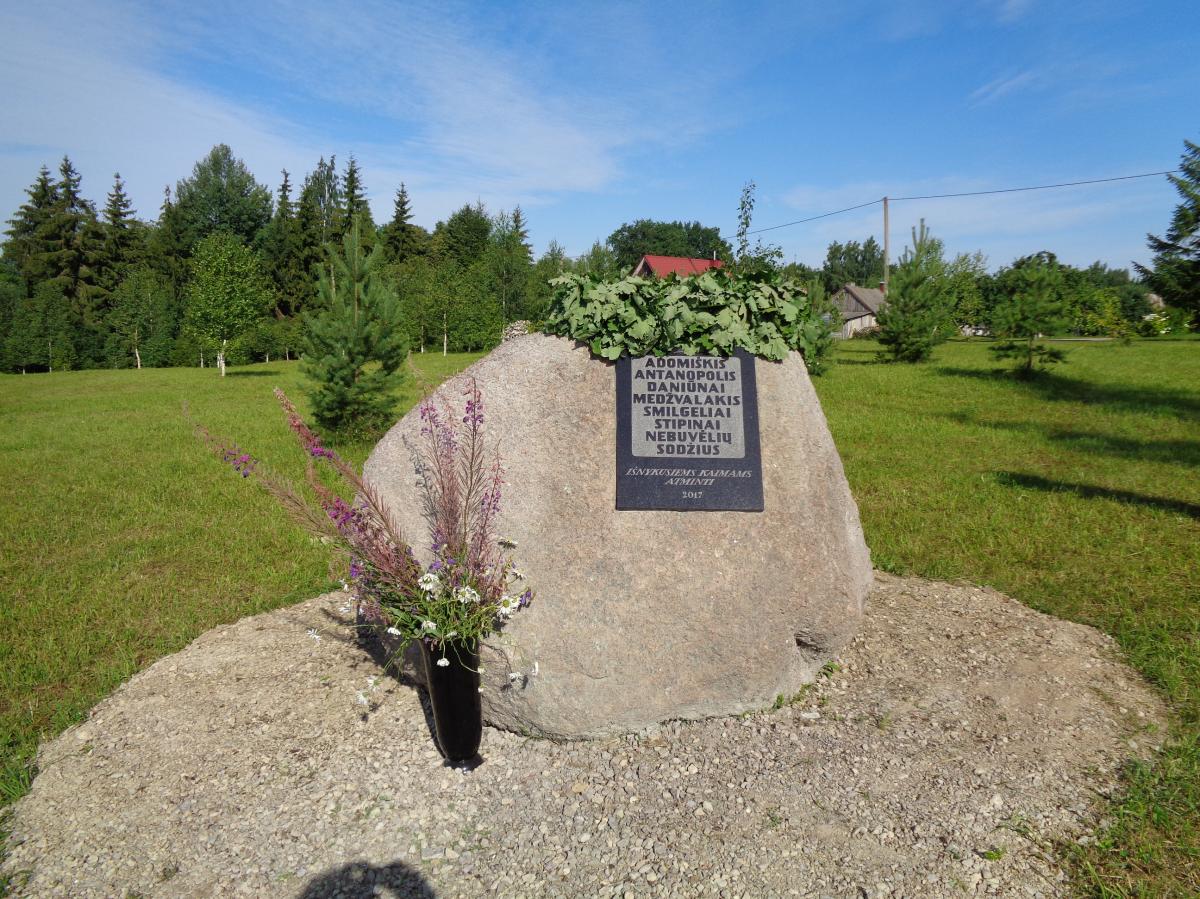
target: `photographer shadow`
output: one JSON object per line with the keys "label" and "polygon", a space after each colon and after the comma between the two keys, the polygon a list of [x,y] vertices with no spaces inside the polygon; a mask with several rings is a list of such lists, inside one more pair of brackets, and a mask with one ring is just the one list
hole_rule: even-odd
{"label": "photographer shadow", "polygon": [[396,861],[382,866],[371,865],[364,862],[353,862],[330,870],[314,878],[299,895],[298,899],[328,899],[335,896],[351,899],[366,899],[370,897],[395,897],[399,899],[433,899],[437,895],[424,877],[404,863]]}

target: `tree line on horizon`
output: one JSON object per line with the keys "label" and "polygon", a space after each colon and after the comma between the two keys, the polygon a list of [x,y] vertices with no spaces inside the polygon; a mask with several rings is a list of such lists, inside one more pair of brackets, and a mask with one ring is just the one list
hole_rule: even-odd
{"label": "tree line on horizon", "polygon": [[[551,298],[550,279],[569,270],[609,279],[624,276],[645,253],[719,259],[742,268],[766,267],[806,284],[817,278],[830,296],[847,283],[876,287],[883,278],[883,252],[875,239],[831,243],[821,268],[784,262],[780,248],[747,241],[754,201],[752,181],[743,192],[736,251],[717,229],[694,222],[640,220],[624,224],[574,260],[555,241],[535,260],[522,208],[490,214],[481,202],[464,205],[430,231],[412,222],[411,200],[403,183],[396,190],[391,220],[375,225],[360,170],[352,155],[340,172],[333,157],[320,159],[295,190],[286,169],[274,194],[222,143],[197,162],[190,175],[167,188],[155,221],[139,219],[118,173],[101,210],[83,195],[80,175],[66,156],[55,175],[44,165],[8,225],[0,252],[0,370],[9,372],[212,364],[218,355],[234,364],[295,356],[304,350],[315,317],[332,294],[319,288],[323,277],[336,279],[335,262],[352,230],[356,251],[372,258],[371,272],[398,301],[398,324],[415,352],[485,350],[498,343],[507,322],[541,319]],[[990,273],[982,252],[946,259],[940,241],[934,244],[942,302],[958,329],[988,328],[997,310],[1023,288],[1030,265],[1051,268],[1064,326],[1076,333],[1103,333],[1138,328],[1152,310],[1147,297],[1154,286],[1187,313],[1195,263],[1178,250],[1190,232],[1176,221],[1165,239],[1152,238],[1157,264],[1136,274],[1097,262],[1084,269],[1062,264],[1051,252],[1036,253]],[[231,302],[232,290],[245,310],[235,338],[218,342],[205,324],[214,304]],[[929,266],[929,246],[891,264],[892,283],[918,255]],[[1184,162],[1197,166],[1195,146],[1190,144]]]}
{"label": "tree line on horizon", "polygon": [[352,156],[340,172],[333,157],[320,159],[295,192],[286,169],[274,196],[225,145],[218,145],[172,188],[167,188],[156,220],[139,219],[118,173],[101,210],[82,195],[80,175],[65,156],[55,177],[45,165],[27,192],[28,198],[9,221],[0,255],[0,370],[20,371],[212,364],[220,349],[203,328],[206,305],[228,301],[230,290],[246,297],[255,314],[226,349],[231,364],[294,357],[304,346],[308,321],[321,307],[320,277],[332,274],[344,240],[353,229],[362,254],[374,257],[374,272],[402,301],[400,322],[413,350],[478,351],[498,343],[505,322],[533,316],[549,301],[548,281],[568,263],[564,249],[555,243],[535,262],[529,242],[527,221],[520,207],[490,215],[482,203],[466,204],[430,231],[413,223],[410,198],[403,182],[396,191],[392,219],[378,227],[367,204],[361,170]]}

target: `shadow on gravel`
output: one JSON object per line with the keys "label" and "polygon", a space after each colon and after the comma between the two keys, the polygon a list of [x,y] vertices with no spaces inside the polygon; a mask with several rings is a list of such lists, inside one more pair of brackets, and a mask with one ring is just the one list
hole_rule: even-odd
{"label": "shadow on gravel", "polygon": [[335,897],[354,899],[369,897],[436,897],[436,893],[421,875],[402,862],[396,862],[383,866],[375,866],[360,862],[354,862],[331,870],[314,878],[300,895],[298,899],[331,899]]}
{"label": "shadow on gravel", "polygon": [[[400,684],[414,689],[418,695],[432,745],[436,748],[438,745],[431,701],[425,686],[408,675],[400,665],[389,665],[394,648],[385,646],[379,638],[369,631],[364,629],[357,632],[353,638],[361,649],[366,652],[386,675],[392,677]],[[415,666],[418,655],[413,652],[409,662]],[[327,611],[326,616],[339,623],[344,623]]]}

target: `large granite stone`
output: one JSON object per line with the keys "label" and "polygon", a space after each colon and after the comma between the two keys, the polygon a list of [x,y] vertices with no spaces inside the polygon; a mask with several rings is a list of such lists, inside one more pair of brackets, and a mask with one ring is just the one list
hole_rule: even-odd
{"label": "large granite stone", "polygon": [[[532,607],[521,612],[485,648],[484,717],[496,727],[559,738],[594,737],[647,729],[657,722],[737,713],[769,705],[778,695],[797,692],[857,629],[873,574],[854,500],[804,363],[797,353],[780,364],[757,360],[765,512],[615,511],[615,432],[614,367],[568,339],[533,334],[511,340],[438,389],[460,408],[465,377],[475,377],[483,390],[489,434],[499,439],[508,474],[500,532],[518,543],[515,557],[537,595]],[[421,441],[415,408],[390,430],[366,461],[365,476],[378,487],[423,561],[429,561],[427,530],[410,448]]]}

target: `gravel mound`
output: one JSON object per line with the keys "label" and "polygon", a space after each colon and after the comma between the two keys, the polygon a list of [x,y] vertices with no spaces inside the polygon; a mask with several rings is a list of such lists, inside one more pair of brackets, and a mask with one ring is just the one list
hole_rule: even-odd
{"label": "gravel mound", "polygon": [[11,817],[10,853],[2,872],[17,875],[16,896],[245,896],[316,897],[401,896],[1054,896],[1068,888],[1050,847],[1053,840],[1087,839],[1127,759],[1152,755],[1166,718],[1160,700],[1117,657],[1113,641],[1089,628],[1049,618],[991,590],[879,575],[862,631],[810,689],[754,716],[663,725],[656,733],[591,742],[555,743],[487,729],[483,766],[468,774],[442,767],[417,690],[385,676],[352,636],[347,594],[335,593],[213,630],[135,677],[94,709],[89,719],[41,747],[40,774]]}

